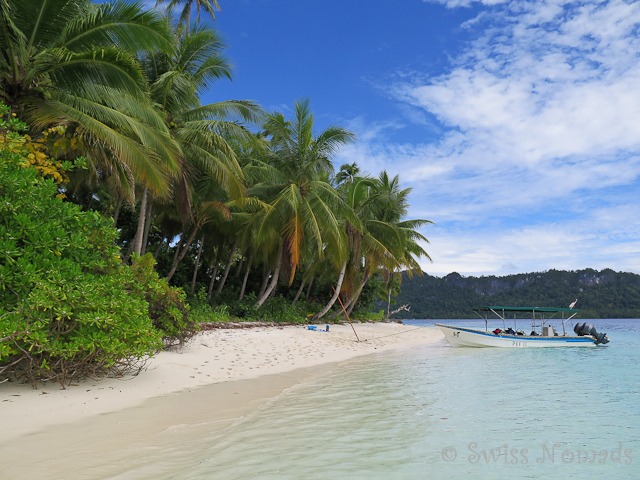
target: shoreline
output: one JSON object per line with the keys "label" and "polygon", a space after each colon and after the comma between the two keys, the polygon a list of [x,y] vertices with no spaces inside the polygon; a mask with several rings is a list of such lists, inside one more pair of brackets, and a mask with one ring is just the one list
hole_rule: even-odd
{"label": "shoreline", "polygon": [[[435,329],[392,323],[379,324],[359,324],[355,326],[361,341],[357,342],[350,325],[331,325],[330,332],[316,332],[307,330],[306,326],[262,327],[247,329],[214,329],[201,332],[182,351],[165,351],[150,359],[146,367],[137,375],[121,379],[107,378],[96,381],[89,380],[70,385],[65,391],[59,384],[50,383],[35,390],[31,386],[8,383],[0,384],[0,420],[3,426],[0,435],[0,445],[55,426],[69,424],[101,415],[111,414],[139,406],[147,400],[215,384],[233,385],[238,380],[247,381],[247,390],[257,393],[257,397],[272,396],[275,390],[265,389],[264,383],[254,380],[270,375],[285,375],[297,370],[308,369],[308,374],[312,374],[312,367],[319,367],[365,355],[435,343],[443,339],[443,335]],[[286,383],[299,376],[291,375]]]}

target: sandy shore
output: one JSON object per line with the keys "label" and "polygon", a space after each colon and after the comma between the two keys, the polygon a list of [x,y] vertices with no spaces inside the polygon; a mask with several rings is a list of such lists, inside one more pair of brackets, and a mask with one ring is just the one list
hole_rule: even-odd
{"label": "sandy shore", "polygon": [[[98,381],[88,381],[63,389],[57,384],[49,384],[34,391],[30,385],[0,384],[0,444],[45,428],[68,423],[137,406],[148,399],[215,383],[253,379],[266,375],[287,373],[297,369],[314,367],[350,359],[358,356],[440,342],[444,337],[435,329],[393,324],[358,324],[354,326],[361,341],[357,341],[350,325],[332,325],[329,333],[309,331],[306,326],[228,330],[223,329],[201,332],[188,347],[178,351],[161,353],[149,361],[145,370],[136,376],[122,379],[105,379]],[[263,388],[260,396],[278,395],[278,389],[273,385],[267,394]],[[260,389],[258,381],[254,386]]]}

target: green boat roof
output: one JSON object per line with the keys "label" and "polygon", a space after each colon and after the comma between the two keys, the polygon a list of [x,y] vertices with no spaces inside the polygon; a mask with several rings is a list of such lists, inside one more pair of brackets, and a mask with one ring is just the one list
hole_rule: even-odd
{"label": "green boat roof", "polygon": [[562,308],[540,307],[516,307],[494,306],[485,306],[481,307],[477,307],[473,308],[474,311],[481,312],[503,310],[501,311],[519,312],[524,313],[529,312],[550,313],[567,312],[571,313],[575,313],[579,312],[579,309]]}

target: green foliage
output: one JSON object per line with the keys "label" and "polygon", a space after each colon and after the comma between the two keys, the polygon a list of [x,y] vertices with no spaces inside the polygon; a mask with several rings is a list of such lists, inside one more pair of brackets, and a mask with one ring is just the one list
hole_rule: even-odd
{"label": "green foliage", "polygon": [[396,298],[399,304],[410,303],[411,312],[401,312],[404,318],[432,318],[436,319],[459,318],[478,318],[472,311],[473,307],[486,305],[566,307],[577,298],[580,311],[577,318],[640,318],[640,275],[618,272],[608,269],[599,272],[592,269],[575,271],[563,271],[551,270],[544,272],[512,275],[501,277],[490,276],[484,277],[463,277],[456,273],[439,278],[426,275],[410,279],[403,273],[402,291]]}
{"label": "green foliage", "polygon": [[309,308],[303,303],[298,303],[291,307],[291,301],[280,296],[275,297],[267,300],[261,307],[253,309],[254,318],[269,322],[298,323],[306,323]]}
{"label": "green foliage", "polygon": [[308,305],[304,302],[299,302],[295,305],[291,306],[291,300],[280,296],[271,297],[259,308],[255,308],[256,296],[253,292],[246,295],[242,301],[227,299],[225,303],[212,306],[206,299],[206,292],[202,288],[195,297],[191,299],[189,315],[190,320],[197,323],[202,323],[236,321],[255,321],[281,323],[296,323],[303,324],[308,322],[308,317],[320,307],[316,304]]}
{"label": "green foliage", "polygon": [[188,306],[185,302],[186,295],[181,289],[169,286],[165,280],[160,278],[154,269],[155,261],[151,253],[147,253],[143,256],[134,258],[131,267],[135,281],[130,287],[148,302],[148,314],[153,322],[153,326],[161,333],[166,344],[171,345],[178,344],[182,345],[197,333],[199,329],[195,322],[188,318]]}
{"label": "green foliage", "polygon": [[380,310],[377,312],[358,312],[357,314],[350,317],[352,321],[356,320],[364,322],[367,321],[375,321],[379,322],[383,320],[386,314],[385,310]]}
{"label": "green foliage", "polygon": [[160,335],[152,326],[144,298],[129,294],[125,286],[135,284],[132,271],[120,265],[118,250],[112,243],[117,234],[108,220],[93,212],[82,212],[80,207],[58,199],[55,180],[41,177],[36,169],[29,166],[22,154],[3,149],[0,154],[0,304],[0,375],[13,374],[33,382],[39,379],[54,379],[62,383],[72,378],[109,372],[121,372],[138,360],[161,347]]}
{"label": "green foliage", "polygon": [[94,211],[83,212],[80,207],[61,200],[54,178],[43,178],[44,172],[29,161],[23,148],[13,148],[24,140],[13,132],[7,132],[0,147],[0,377],[14,376],[32,382],[52,379],[62,383],[78,377],[123,373],[139,367],[139,361],[161,348],[163,338],[168,342],[183,341],[195,332],[193,324],[187,320],[183,292],[170,287],[153,272],[153,258],[144,256],[132,268],[122,265],[114,241],[118,234],[109,221]]}

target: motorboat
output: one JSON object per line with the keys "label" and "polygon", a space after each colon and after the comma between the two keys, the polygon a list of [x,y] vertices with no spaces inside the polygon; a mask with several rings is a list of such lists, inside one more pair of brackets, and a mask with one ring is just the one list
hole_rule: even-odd
{"label": "motorboat", "polygon": [[[588,323],[578,323],[573,326],[573,334],[567,334],[565,324],[573,319],[580,310],[572,308],[522,307],[486,306],[474,308],[474,312],[485,321],[485,331],[470,328],[439,324],[435,324],[443,333],[452,347],[503,347],[520,348],[543,347],[592,347],[609,343],[609,337],[604,333],[597,332],[594,326]],[[488,313],[494,314],[498,319],[502,320],[503,328],[497,328],[490,331],[488,325]],[[518,321],[521,326],[531,324],[531,333],[527,334],[522,330],[518,330]],[[558,332],[555,326],[551,325],[552,321],[561,324],[562,333]],[[514,324],[514,328],[507,327],[507,321]]]}

